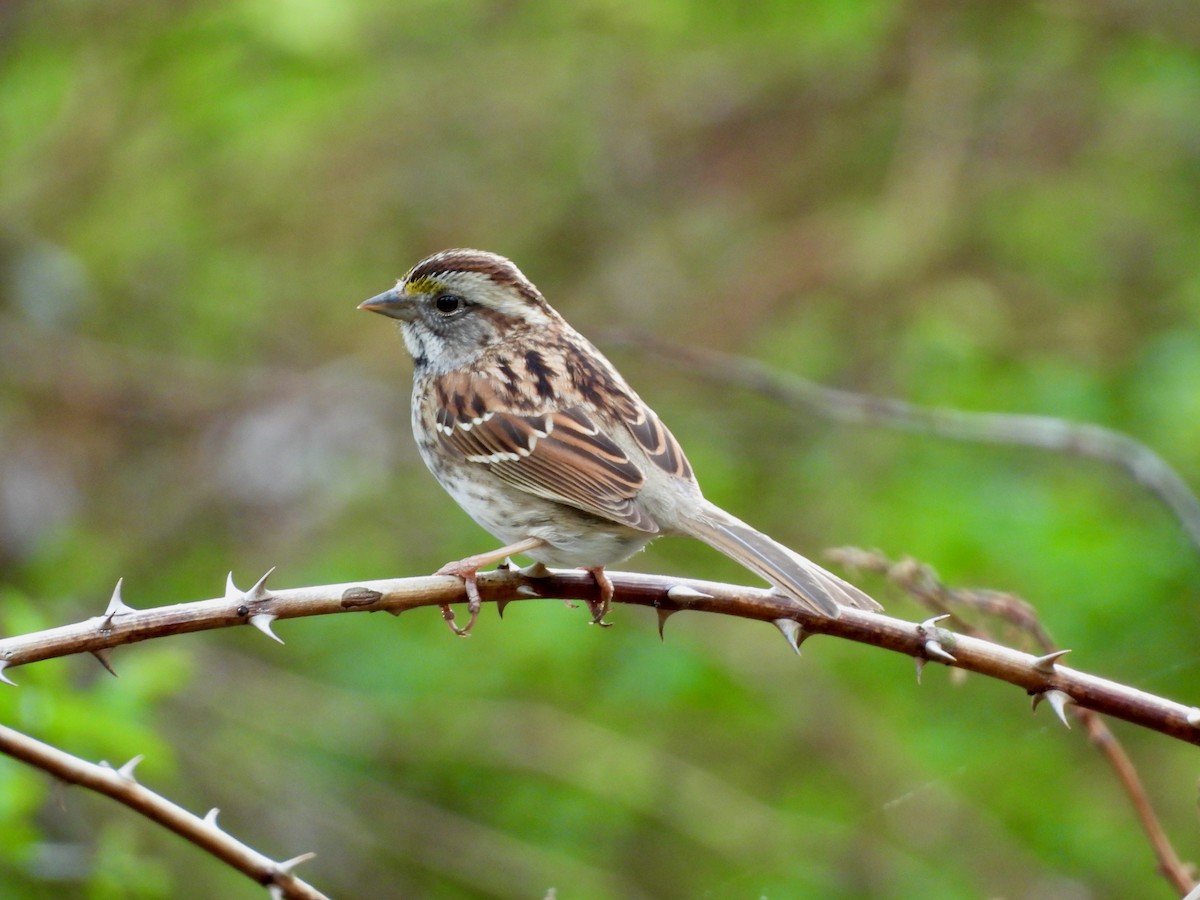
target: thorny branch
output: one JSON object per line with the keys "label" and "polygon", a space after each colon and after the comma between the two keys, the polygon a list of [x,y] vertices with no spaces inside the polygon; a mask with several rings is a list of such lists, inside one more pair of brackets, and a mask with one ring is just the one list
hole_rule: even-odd
{"label": "thorny branch", "polygon": [[217,810],[213,809],[204,817],[195,816],[169,800],[139,784],[134,777],[134,770],[142,757],[136,757],[116,770],[104,763],[93,764],[0,724],[0,752],[47,772],[68,783],[82,786],[109,797],[174,832],[268,889],[273,897],[294,900],[327,900],[326,896],[290,873],[294,867],[313,855],[305,854],[283,862],[276,862],[226,833],[217,824]]}
{"label": "thorny branch", "polygon": [[[813,634],[825,634],[972,671],[1011,683],[1057,707],[1067,703],[1101,712],[1200,746],[1200,710],[1059,664],[1053,654],[1036,656],[938,627],[935,619],[915,624],[880,614],[845,608],[837,620],[811,613],[772,591],[663,576],[610,572],[616,602],[655,608],[661,627],[669,616],[685,609],[773,623],[794,648]],[[250,624],[277,640],[271,625],[279,620],[347,612],[384,610],[397,614],[414,608],[466,602],[462,580],[444,575],[271,590],[265,588],[266,575],[247,591],[238,590],[230,577],[224,597],[134,611],[122,600],[120,584],[104,614],[76,624],[0,640],[0,679],[6,680],[15,666],[88,651],[108,662],[107,652],[119,646],[162,636]],[[542,598],[596,600],[597,587],[590,573],[536,568],[528,570],[503,569],[479,575],[478,584],[483,601],[496,603],[500,610],[515,600]]]}
{"label": "thorny branch", "polygon": [[[964,631],[978,637],[992,639],[983,628],[963,622],[957,614],[967,608],[1010,622],[1032,638],[1045,655],[1061,652],[1039,621],[1033,606],[1012,594],[988,590],[952,589],[942,582],[932,568],[909,558],[894,562],[878,551],[866,551],[856,548],[840,548],[826,555],[841,563],[856,569],[880,573],[932,610],[952,614]],[[1127,794],[1158,861],[1160,871],[1182,895],[1197,886],[1192,869],[1180,859],[1157,817],[1134,764],[1118,740],[1101,717],[1091,710],[1076,705],[1072,712],[1084,726],[1090,741],[1106,758]]]}
{"label": "thorny branch", "polygon": [[[1066,707],[1073,706],[1093,738],[1118,769],[1152,841],[1164,873],[1181,889],[1191,888],[1190,874],[1174,853],[1156,821],[1129,761],[1092,711],[1108,714],[1194,744],[1200,744],[1200,710],[1061,665],[1061,650],[1033,656],[969,634],[957,634],[937,626],[943,615],[916,624],[875,613],[845,608],[837,620],[810,613],[772,591],[661,576],[610,572],[615,602],[650,607],[657,611],[660,633],[670,615],[686,610],[771,622],[798,654],[802,642],[814,634],[826,634],[913,656],[920,670],[929,660],[1010,682],[1049,704],[1066,724]],[[250,624],[278,642],[272,623],[284,619],[358,611],[386,611],[396,614],[419,607],[465,602],[465,591],[460,578],[431,576],[273,590],[266,588],[267,573],[247,591],[236,588],[231,575],[221,598],[136,610],[125,603],[120,581],[104,614],[75,624],[0,640],[0,679],[12,684],[6,669],[82,652],[92,652],[110,672],[112,648],[163,636]],[[291,863],[276,863],[218,830],[213,815],[201,820],[134,782],[131,763],[116,771],[87,763],[5,728],[0,730],[0,751],[67,780],[102,792],[167,827],[270,888],[275,896],[308,898],[323,896],[290,874]],[[495,603],[500,614],[512,601],[537,598],[596,599],[597,585],[589,573],[532,567],[523,571],[506,567],[478,576],[482,600]],[[842,553],[850,563],[886,570],[937,609],[951,608],[957,600],[941,590],[930,569],[888,566],[861,553]],[[976,600],[985,607],[1008,607],[1009,617],[1051,647],[1027,605],[1002,600],[1007,595],[981,594]]]}

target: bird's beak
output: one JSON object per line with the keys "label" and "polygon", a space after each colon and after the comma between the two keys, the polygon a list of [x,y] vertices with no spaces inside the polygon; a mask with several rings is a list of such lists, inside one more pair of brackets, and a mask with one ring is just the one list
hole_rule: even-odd
{"label": "bird's beak", "polygon": [[357,308],[377,313],[403,321],[408,321],[414,318],[416,314],[416,308],[409,298],[400,292],[397,288],[393,289],[371,298],[359,304]]}

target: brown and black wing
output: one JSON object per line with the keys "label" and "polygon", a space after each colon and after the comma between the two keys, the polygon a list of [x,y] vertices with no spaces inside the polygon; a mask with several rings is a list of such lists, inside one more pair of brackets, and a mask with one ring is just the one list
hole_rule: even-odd
{"label": "brown and black wing", "polygon": [[694,474],[678,442],[653,411],[634,394],[600,352],[585,341],[576,351],[565,355],[565,369],[574,391],[588,400],[593,407],[608,409],[613,421],[620,422],[645,453],[650,462],[670,475],[694,482]]}
{"label": "brown and black wing", "polygon": [[658,527],[636,500],[646,480],[641,470],[599,424],[594,415],[581,406],[548,411],[523,413],[507,411],[489,382],[457,373],[444,377],[435,394],[442,396],[434,414],[437,435],[447,448],[469,462],[487,467],[502,480],[534,495],[565,504],[648,533],[658,532]]}
{"label": "brown and black wing", "polygon": [[632,410],[630,418],[626,420],[627,428],[652,462],[667,473],[689,481],[694,481],[694,473],[680,445],[671,433],[652,410],[640,403],[636,403],[636,408]]}

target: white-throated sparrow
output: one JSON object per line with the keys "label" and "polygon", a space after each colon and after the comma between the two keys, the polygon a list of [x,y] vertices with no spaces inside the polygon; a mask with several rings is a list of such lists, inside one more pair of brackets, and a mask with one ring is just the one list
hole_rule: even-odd
{"label": "white-throated sparrow", "polygon": [[592,605],[593,621],[601,624],[613,592],[602,568],[627,559],[660,534],[683,534],[698,538],[750,569],[799,603],[831,617],[839,614],[839,604],[868,609],[880,608],[868,595],[705,500],[685,455],[674,437],[600,352],[561,317],[510,260],[484,251],[452,248],[423,259],[390,290],[358,306],[396,319],[415,364],[411,422],[420,454],[438,481],[475,521],[507,546],[450,564],[438,571],[465,579],[471,620],[460,630],[446,607],[442,612],[457,634],[469,632],[481,605],[475,578],[478,568],[520,553],[548,565],[582,567],[595,574],[602,600]]}

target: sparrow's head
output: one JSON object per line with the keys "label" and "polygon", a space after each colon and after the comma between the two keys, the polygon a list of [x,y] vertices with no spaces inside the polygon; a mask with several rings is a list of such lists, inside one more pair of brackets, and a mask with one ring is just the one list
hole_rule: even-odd
{"label": "sparrow's head", "polygon": [[393,289],[361,303],[358,307],[398,320],[407,346],[419,370],[448,371],[469,363],[490,347],[527,332],[561,320],[537,289],[509,259],[488,252],[468,249],[450,249],[429,256],[412,268]]}

